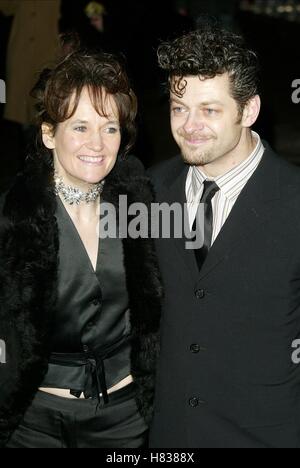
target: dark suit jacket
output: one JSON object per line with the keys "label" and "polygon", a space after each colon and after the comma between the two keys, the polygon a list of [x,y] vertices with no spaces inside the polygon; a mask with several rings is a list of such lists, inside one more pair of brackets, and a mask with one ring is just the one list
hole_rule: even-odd
{"label": "dark suit jacket", "polygon": [[[158,373],[156,411],[151,436],[151,446],[162,448],[225,448],[300,447],[300,367],[292,362],[292,342],[300,336],[300,170],[281,160],[268,146],[262,162],[242,192],[221,232],[211,250],[201,271],[197,269],[194,252],[186,250],[184,240],[157,240],[157,246],[166,293],[163,309],[161,360]],[[178,156],[151,171],[159,202],[186,202],[185,185],[188,168]]]}

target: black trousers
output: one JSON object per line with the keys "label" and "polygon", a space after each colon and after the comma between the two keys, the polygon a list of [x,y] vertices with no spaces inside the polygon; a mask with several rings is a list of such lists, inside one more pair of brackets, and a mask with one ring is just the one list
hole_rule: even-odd
{"label": "black trousers", "polygon": [[134,396],[134,386],[130,385],[110,395],[110,401],[108,405],[99,404],[97,400],[68,399],[55,396],[42,392],[38,392],[32,404],[25,414],[24,419],[9,441],[7,448],[143,448],[147,443],[148,429],[143,419],[138,411]]}

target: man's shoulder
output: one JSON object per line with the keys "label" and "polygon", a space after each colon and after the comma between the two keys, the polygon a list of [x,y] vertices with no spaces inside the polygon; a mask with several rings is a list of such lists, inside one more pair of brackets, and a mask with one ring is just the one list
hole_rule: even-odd
{"label": "man's shoulder", "polygon": [[288,180],[289,180],[290,184],[296,184],[297,187],[298,185],[300,190],[299,180],[300,182],[300,166],[290,162],[280,157],[280,162],[281,172],[282,176]]}
{"label": "man's shoulder", "polygon": [[[300,204],[300,167],[290,162],[267,146],[266,145],[265,160],[265,169],[268,168],[261,174],[264,174],[264,179],[260,179],[260,184],[266,184],[266,188],[270,187],[273,193],[275,187],[277,196],[276,198],[277,202],[274,206],[274,213],[279,216],[279,213],[284,213],[289,217],[292,222],[292,228],[299,236],[300,222],[299,212]],[[285,226],[287,228],[289,224],[288,222]]]}
{"label": "man's shoulder", "polygon": [[280,175],[281,185],[283,189],[285,188],[287,194],[291,190],[293,193],[297,192],[300,196],[300,167],[297,165],[290,162],[280,155],[276,154],[277,153],[272,152],[273,159],[273,163],[276,165]]}

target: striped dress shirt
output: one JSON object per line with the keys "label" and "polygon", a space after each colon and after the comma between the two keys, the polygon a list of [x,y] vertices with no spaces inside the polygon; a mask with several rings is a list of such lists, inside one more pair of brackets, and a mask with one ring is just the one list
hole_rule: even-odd
{"label": "striped dress shirt", "polygon": [[214,178],[209,178],[203,173],[199,167],[191,166],[188,173],[186,184],[186,195],[190,229],[192,229],[204,188],[203,184],[205,180],[215,181],[220,189],[216,194],[212,200],[213,218],[213,227],[212,244],[214,243],[222,228],[230,214],[233,207],[243,189],[257,168],[261,161],[265,151],[265,149],[258,134],[254,132],[251,133],[257,141],[255,149],[247,159],[224,175]]}

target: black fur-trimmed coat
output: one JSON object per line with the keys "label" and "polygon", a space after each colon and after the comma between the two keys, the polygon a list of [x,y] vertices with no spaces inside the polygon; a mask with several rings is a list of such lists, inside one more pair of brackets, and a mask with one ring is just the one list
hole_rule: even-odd
{"label": "black fur-trimmed coat", "polygon": [[[59,240],[56,213],[56,197],[54,192],[52,171],[44,166],[30,163],[24,173],[18,176],[14,185],[1,201],[0,236],[0,340],[6,341],[6,364],[0,364],[0,446],[4,446],[12,433],[18,426],[26,410],[30,405],[47,371],[50,351],[48,346],[49,336],[49,323],[55,312],[57,291],[58,259]],[[153,241],[149,239],[128,239],[123,240],[125,264],[130,302],[133,345],[131,360],[133,377],[135,381],[138,406],[146,421],[150,423],[153,407],[156,363],[159,353],[159,340],[160,308],[163,291]],[[104,200],[113,203],[117,208],[120,195],[128,195],[128,204],[134,202],[141,202],[150,206],[153,200],[153,192],[150,182],[144,173],[141,163],[134,156],[119,160],[107,179],[103,194]]]}

